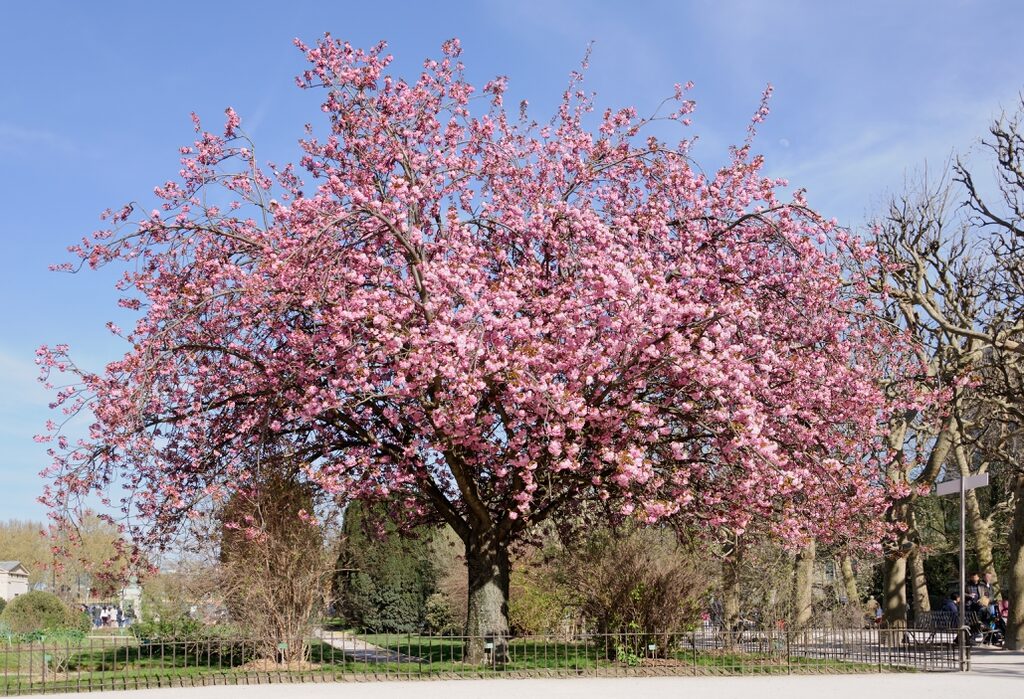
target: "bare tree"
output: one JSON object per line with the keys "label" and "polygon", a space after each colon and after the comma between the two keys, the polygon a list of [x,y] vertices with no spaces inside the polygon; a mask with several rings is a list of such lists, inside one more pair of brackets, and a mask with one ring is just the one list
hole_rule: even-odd
{"label": "bare tree", "polygon": [[[954,168],[956,180],[967,194],[964,207],[969,213],[969,221],[978,231],[987,247],[993,273],[988,287],[989,313],[982,337],[991,348],[992,366],[984,385],[995,415],[1002,423],[1002,438],[997,441],[997,456],[1013,470],[1013,516],[1009,534],[1009,579],[1005,581],[1010,603],[1006,646],[1015,649],[1024,649],[1024,466],[1019,445],[1024,422],[1024,384],[1021,377],[1024,370],[1024,130],[1024,94],[1015,113],[1001,116],[990,127],[989,136],[981,141],[981,150],[995,162],[995,185],[993,194],[979,184],[966,160],[959,159]],[[957,326],[954,330],[968,336],[972,329]]]}
{"label": "bare tree", "polygon": [[335,557],[326,549],[323,526],[313,518],[313,500],[310,488],[297,478],[298,470],[271,477],[229,502],[223,514],[224,525],[221,554],[221,581],[231,617],[256,636],[259,654],[263,659],[292,663],[306,660],[308,648],[307,640],[328,594]]}
{"label": "bare tree", "polygon": [[[887,314],[914,338],[929,378],[945,390],[942,413],[927,426],[912,411],[892,424],[891,445],[904,447],[890,469],[890,477],[921,485],[931,485],[944,467],[961,475],[999,468],[1012,484],[1006,508],[1013,511],[1008,538],[1010,564],[1004,587],[1011,602],[1007,646],[1024,648],[1024,472],[1021,461],[1020,437],[1024,418],[1024,395],[1021,378],[1024,365],[1024,136],[1021,129],[1024,110],[1024,97],[1016,114],[997,118],[979,149],[995,164],[993,187],[979,181],[967,160],[959,157],[952,166],[952,180],[931,188],[927,183],[894,201],[877,229],[876,242],[889,263],[877,289],[888,301]],[[886,560],[886,618],[894,622],[902,618],[905,559],[918,551],[912,503],[918,493],[913,491],[892,509],[892,518],[905,526],[905,532]],[[968,514],[982,567],[994,574],[992,517],[983,516],[976,494],[968,495]],[[964,197],[955,207],[953,197]]]}
{"label": "bare tree", "polygon": [[[933,185],[926,177],[890,202],[886,215],[874,223],[875,243],[886,262],[875,289],[884,300],[883,314],[910,337],[923,369],[918,381],[941,398],[931,411],[911,406],[890,422],[889,445],[896,455],[888,468],[888,480],[909,486],[907,494],[898,500],[888,514],[900,533],[885,549],[883,616],[889,624],[906,622],[906,584],[909,573],[917,611],[930,609],[914,507],[915,499],[936,481],[948,459],[963,440],[964,415],[968,404],[967,381],[986,361],[986,339],[955,331],[957,327],[979,328],[987,301],[987,273],[969,227],[952,205],[952,188],[944,179]],[[914,390],[906,384],[892,385],[891,391]]]}

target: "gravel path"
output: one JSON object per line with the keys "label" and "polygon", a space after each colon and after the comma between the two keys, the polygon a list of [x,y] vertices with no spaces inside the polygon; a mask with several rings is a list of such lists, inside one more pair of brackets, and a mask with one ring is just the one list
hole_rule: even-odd
{"label": "gravel path", "polygon": [[320,631],[316,635],[325,643],[343,652],[346,657],[352,660],[373,663],[406,662],[416,663],[421,662],[420,658],[390,650],[367,642],[344,632]]}

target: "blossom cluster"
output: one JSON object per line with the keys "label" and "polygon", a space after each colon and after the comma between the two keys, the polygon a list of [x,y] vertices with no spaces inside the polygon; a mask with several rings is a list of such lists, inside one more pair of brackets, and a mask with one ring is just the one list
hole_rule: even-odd
{"label": "blossom cluster", "polygon": [[[128,489],[123,507],[146,525],[136,540],[164,541],[191,508],[254,482],[254,466],[266,450],[302,460],[304,477],[330,499],[386,499],[406,522],[446,521],[457,529],[491,529],[510,541],[537,522],[586,501],[605,502],[613,513],[651,523],[674,517],[708,528],[764,528],[794,543],[807,539],[864,536],[887,503],[877,476],[885,449],[882,426],[891,407],[880,386],[892,340],[845,291],[841,260],[821,243],[836,238],[835,225],[808,209],[801,196],[784,201],[749,139],[718,172],[705,173],[691,162],[688,138],[670,145],[646,134],[650,123],[631,109],[605,111],[594,131],[586,127],[593,104],[575,75],[554,118],[541,124],[505,111],[505,79],[489,82],[479,94],[465,79],[455,40],[411,83],[390,74],[384,45],[365,52],[327,37],[312,46],[299,45],[311,64],[299,86],[323,90],[326,133],[306,135],[300,168],[260,166],[237,114],[229,109],[223,136],[198,129],[196,143],[183,149],[180,178],[155,189],[161,207],[139,218],[129,206],[112,215],[112,226],[72,248],[91,267],[124,262],[122,306],[140,311],[125,355],[98,374],[78,370],[65,347],[41,348],[38,358],[50,383],[63,371],[75,375],[74,387],[58,391],[56,405],[69,414],[87,408],[96,417],[86,440],[54,447],[48,502],[54,506],[117,482]],[[686,133],[694,104],[678,86],[670,119]],[[768,114],[763,103],[750,129]]]}

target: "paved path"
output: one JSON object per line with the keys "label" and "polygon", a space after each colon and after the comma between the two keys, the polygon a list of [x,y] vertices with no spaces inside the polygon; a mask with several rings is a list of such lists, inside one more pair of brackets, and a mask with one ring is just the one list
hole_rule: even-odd
{"label": "paved path", "polygon": [[52,695],[66,698],[87,696],[91,699],[231,699],[243,693],[247,699],[466,699],[523,699],[619,699],[632,696],[653,696],[663,698],[713,697],[717,699],[860,699],[873,696],[926,696],[930,699],[963,699],[967,697],[1017,697],[1024,688],[1024,667],[1011,674],[905,674],[751,677],[686,677],[527,679],[356,682],[344,684],[281,684],[239,687],[227,686],[92,693],[88,695]]}
{"label": "paved path", "polygon": [[404,662],[416,663],[421,662],[420,658],[383,648],[365,641],[345,632],[339,632],[319,630],[316,634],[323,642],[341,651],[348,658],[355,661],[363,661],[373,663]]}
{"label": "paved path", "polygon": [[1024,651],[1007,651],[990,648],[981,647],[972,649],[971,671],[968,675],[984,678],[993,678],[1004,677],[1017,679],[1020,683],[1017,694],[1024,693]]}

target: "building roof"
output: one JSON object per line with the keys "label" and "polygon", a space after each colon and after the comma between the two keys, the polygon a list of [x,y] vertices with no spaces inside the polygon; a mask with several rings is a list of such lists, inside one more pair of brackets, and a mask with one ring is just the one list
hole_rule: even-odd
{"label": "building roof", "polygon": [[21,572],[27,574],[28,572],[26,568],[18,561],[8,560],[10,561],[0,561],[0,571],[5,572]]}

